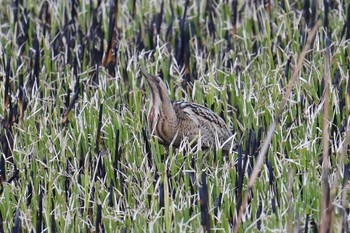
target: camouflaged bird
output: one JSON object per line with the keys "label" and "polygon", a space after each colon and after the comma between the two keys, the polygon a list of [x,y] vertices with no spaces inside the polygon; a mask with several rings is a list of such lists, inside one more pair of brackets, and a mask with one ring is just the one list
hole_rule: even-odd
{"label": "camouflaged bird", "polygon": [[237,146],[233,139],[234,137],[232,133],[227,126],[224,120],[213,111],[203,106],[194,103],[179,101],[171,101],[165,84],[160,77],[151,75],[142,68],[140,68],[150,87],[151,97],[150,106],[148,116],[148,121],[151,132],[152,135],[157,137],[160,143],[168,146],[179,147],[183,140],[188,140],[189,142],[196,141],[199,143],[201,148],[205,149],[221,147],[223,151],[230,152],[230,149],[235,150]]}

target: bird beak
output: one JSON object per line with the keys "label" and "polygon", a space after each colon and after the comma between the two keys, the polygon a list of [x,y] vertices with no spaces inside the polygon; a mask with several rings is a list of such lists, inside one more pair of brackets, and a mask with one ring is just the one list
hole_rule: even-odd
{"label": "bird beak", "polygon": [[146,78],[147,82],[151,84],[151,83],[153,84],[157,83],[156,81],[156,77],[148,73],[145,68],[140,67],[140,70],[143,75]]}

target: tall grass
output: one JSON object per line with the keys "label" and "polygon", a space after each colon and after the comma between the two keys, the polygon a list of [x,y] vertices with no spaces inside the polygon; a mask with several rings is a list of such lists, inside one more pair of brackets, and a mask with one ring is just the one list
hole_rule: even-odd
{"label": "tall grass", "polygon": [[[0,107],[1,124],[0,129],[0,232],[81,232],[164,232],[233,231],[234,227],[240,232],[299,231],[330,230],[339,232],[348,230],[349,125],[349,73],[350,4],[344,2],[330,1],[284,1],[280,2],[262,1],[115,1],[3,1],[0,11],[0,93],[3,103]],[[220,115],[235,133],[239,149],[229,156],[222,155],[221,151],[194,151],[185,143],[182,147],[165,149],[149,132],[146,118],[149,100],[149,90],[138,70],[139,66],[147,67],[150,73],[159,73],[169,88],[170,95],[173,99],[196,102],[210,108]],[[310,49],[301,65],[296,63],[317,21],[320,26],[310,44]],[[257,157],[265,141],[266,157]],[[269,126],[275,122],[277,115],[279,124],[268,134]],[[296,80],[291,90],[286,88],[291,79]],[[295,69],[301,69],[297,76],[291,77]],[[256,177],[254,185],[248,181]],[[330,108],[324,108],[325,100]],[[332,218],[331,224],[324,224]]]}

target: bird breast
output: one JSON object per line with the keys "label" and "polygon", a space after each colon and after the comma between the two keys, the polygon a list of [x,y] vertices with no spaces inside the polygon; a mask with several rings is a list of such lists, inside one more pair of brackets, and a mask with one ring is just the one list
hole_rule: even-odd
{"label": "bird breast", "polygon": [[157,137],[158,137],[159,142],[163,144],[170,145],[176,136],[177,132],[178,123],[176,115],[173,109],[161,108],[152,107],[150,111],[148,116],[151,133],[153,135]]}

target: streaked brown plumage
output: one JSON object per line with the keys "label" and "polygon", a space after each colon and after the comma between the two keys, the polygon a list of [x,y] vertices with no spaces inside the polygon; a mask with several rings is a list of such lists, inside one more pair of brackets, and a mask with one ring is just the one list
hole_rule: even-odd
{"label": "streaked brown plumage", "polygon": [[215,148],[219,143],[223,150],[229,152],[231,147],[236,150],[236,145],[233,140],[233,135],[225,123],[224,120],[211,110],[203,106],[196,104],[187,102],[175,101],[170,100],[167,88],[165,84],[160,77],[151,75],[142,68],[140,68],[150,87],[151,97],[150,107],[148,115],[148,119],[149,125],[152,135],[158,137],[159,142],[165,145],[171,145],[175,147],[179,147],[182,141],[187,138],[189,142],[196,140],[201,143],[201,148]]}

